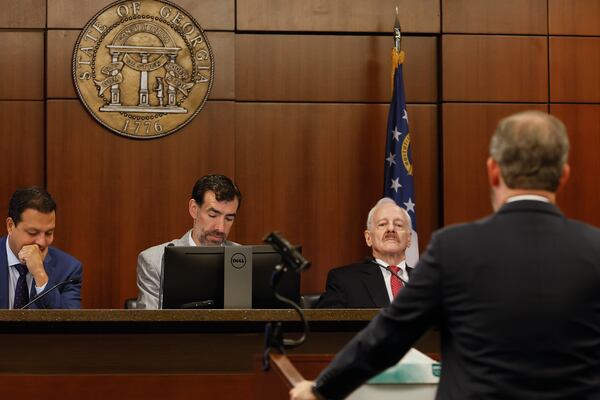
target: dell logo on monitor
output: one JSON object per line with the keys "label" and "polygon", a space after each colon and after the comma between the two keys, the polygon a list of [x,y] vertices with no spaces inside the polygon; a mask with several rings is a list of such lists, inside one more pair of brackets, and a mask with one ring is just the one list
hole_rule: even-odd
{"label": "dell logo on monitor", "polygon": [[231,258],[231,264],[234,268],[238,269],[242,269],[246,264],[246,258],[243,254],[239,253],[235,253]]}

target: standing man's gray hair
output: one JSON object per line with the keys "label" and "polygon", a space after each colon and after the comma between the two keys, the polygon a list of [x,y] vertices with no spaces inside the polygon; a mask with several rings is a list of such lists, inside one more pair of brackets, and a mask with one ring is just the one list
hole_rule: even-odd
{"label": "standing man's gray hair", "polygon": [[534,189],[555,192],[558,187],[563,168],[567,161],[569,142],[565,125],[556,117],[540,111],[525,111],[505,118],[500,121],[490,143],[490,155],[499,165],[502,177],[508,188],[515,189]]}

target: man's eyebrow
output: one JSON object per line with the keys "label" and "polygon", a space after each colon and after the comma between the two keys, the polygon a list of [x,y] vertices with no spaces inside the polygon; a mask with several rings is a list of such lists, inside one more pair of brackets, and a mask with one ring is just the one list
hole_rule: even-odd
{"label": "man's eyebrow", "polygon": [[219,214],[224,214],[221,211],[212,207],[211,207],[206,211],[211,212],[213,212]]}
{"label": "man's eyebrow", "polygon": [[[206,211],[211,212],[213,212],[218,214],[221,215],[223,214],[223,212],[219,210],[214,208],[215,207],[211,207]],[[238,214],[236,212],[232,213],[226,214],[226,216],[232,216],[234,217]]]}

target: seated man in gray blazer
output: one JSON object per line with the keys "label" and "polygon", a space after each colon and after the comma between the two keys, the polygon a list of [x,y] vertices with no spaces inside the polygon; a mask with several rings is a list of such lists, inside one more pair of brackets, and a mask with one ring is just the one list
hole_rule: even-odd
{"label": "seated man in gray blazer", "polygon": [[199,179],[194,186],[188,206],[193,222],[192,229],[186,233],[180,238],[148,248],[139,254],[137,262],[137,284],[139,291],[137,302],[137,308],[148,309],[160,309],[159,299],[162,264],[164,249],[167,245],[182,246],[212,246],[235,245],[226,238],[234,222],[242,197],[240,191],[231,179],[222,175],[208,175]]}

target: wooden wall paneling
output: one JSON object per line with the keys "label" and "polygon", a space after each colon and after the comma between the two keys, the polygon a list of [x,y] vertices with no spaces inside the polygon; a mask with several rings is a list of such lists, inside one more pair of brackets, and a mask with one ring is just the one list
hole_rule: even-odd
{"label": "wooden wall paneling", "polygon": [[46,25],[46,0],[2,0],[1,4],[2,8],[2,12],[0,14],[0,28],[44,28]]}
{"label": "wooden wall paneling", "polygon": [[[114,0],[48,0],[48,28],[61,29],[82,29],[85,25],[95,14],[108,5],[114,2]],[[194,17],[204,30],[234,30],[234,0],[171,0],[171,2],[180,6]]]}
{"label": "wooden wall paneling", "polygon": [[557,202],[567,216],[585,221],[600,227],[600,212],[598,208],[600,201],[600,186],[597,173],[600,169],[600,159],[597,152],[600,147],[600,105],[568,104],[550,104],[550,111],[564,122],[569,133],[570,143],[569,163],[571,167],[571,174],[567,185],[559,192]]}
{"label": "wooden wall paneling", "polygon": [[[252,374],[211,374],[137,375],[129,374],[113,375],[109,374],[91,375],[0,375],[0,395],[4,398],[34,398],[42,391],[46,400],[61,400],[67,398],[85,398],[89,400],[102,400],[107,398],[122,399],[126,398],[137,399],[156,399],[185,400],[189,399],[191,393],[201,393],[200,397],[209,399],[230,400],[240,399],[240,393],[244,394],[244,398],[253,399],[252,395],[254,388]],[[60,387],[60,390],[47,390],[48,387]]]}
{"label": "wooden wall paneling", "polygon": [[600,102],[600,38],[568,37],[550,37],[550,98],[552,102]]}
{"label": "wooden wall paneling", "polygon": [[[388,102],[391,96],[390,80],[391,64],[390,55],[393,42],[391,36],[342,36],[272,35],[240,34],[236,37],[236,100],[361,102],[372,101]],[[405,79],[408,102],[437,102],[437,39],[433,37],[404,37],[403,46],[407,54],[405,64]]]}
{"label": "wooden wall paneling", "polygon": [[419,249],[422,253],[428,245],[432,232],[441,227],[440,212],[442,199],[440,182],[441,176],[439,130],[438,121],[439,107],[435,105],[408,105],[408,109],[411,138],[411,145],[414,168],[415,193],[416,197],[417,228],[419,240]]}
{"label": "wooden wall paneling", "polygon": [[207,32],[207,38],[211,46],[213,52],[215,71],[213,84],[209,98],[213,100],[233,100],[235,96],[235,34],[231,32]]}
{"label": "wooden wall paneling", "polygon": [[[72,54],[80,30],[48,30],[47,35],[47,92],[47,98],[77,98],[72,79]],[[213,51],[215,66],[214,82],[208,99],[231,100],[235,95],[235,71],[234,62],[235,38],[233,32],[207,32],[207,37]]]}
{"label": "wooden wall paneling", "polygon": [[546,102],[548,97],[548,52],[547,39],[543,37],[521,36],[447,35],[443,35],[442,43],[443,100],[448,101],[485,101],[508,102]]}
{"label": "wooden wall paneling", "polygon": [[373,0],[369,1],[355,0],[340,0],[332,1],[310,0],[300,1],[278,0],[237,0],[237,30],[289,31],[297,31],[384,32],[392,32],[395,16],[395,5],[399,8],[400,23],[404,32],[440,32],[440,12],[438,0]]}
{"label": "wooden wall paneling", "polygon": [[1,31],[0,36],[0,74],[2,78],[0,82],[0,99],[33,100],[44,99],[44,33],[32,31]]}
{"label": "wooden wall paneling", "polygon": [[596,0],[548,0],[549,14],[549,33],[552,35],[600,35],[600,2]]}
{"label": "wooden wall paneling", "polygon": [[481,218],[492,212],[485,164],[489,154],[489,141],[500,119],[517,112],[532,109],[547,111],[547,105],[535,104],[470,104],[448,103],[443,105],[443,155],[444,225]]}
{"label": "wooden wall paneling", "polygon": [[[238,240],[243,243],[260,243],[264,235],[273,230],[279,230],[293,243],[301,244],[306,257],[313,262],[313,266],[303,277],[302,291],[306,293],[323,291],[328,270],[333,267],[360,260],[370,253],[364,243],[363,232],[368,211],[382,195],[385,140],[388,106],[357,104],[306,104],[238,103],[236,130],[236,177],[245,198],[237,223]],[[422,106],[409,107],[415,150],[414,154],[417,195],[417,215],[423,247],[437,224],[438,195],[437,190],[437,169],[436,106]]]}
{"label": "wooden wall paneling", "polygon": [[442,31],[453,33],[501,33],[524,34],[539,34],[546,35],[548,31],[547,22],[548,11],[547,6],[547,0],[506,0],[502,1],[492,0],[442,0]]}
{"label": "wooden wall paneling", "polygon": [[[2,157],[0,161],[0,168],[4,171],[2,180],[0,182],[0,214],[5,218],[7,214],[8,204],[11,195],[19,187],[35,185],[44,186],[44,180],[45,157],[44,150],[44,103],[40,101],[0,101],[0,143],[2,143]],[[0,236],[6,233],[4,227]]]}
{"label": "wooden wall paneling", "polygon": [[80,30],[47,30],[47,44],[46,63],[47,67],[46,76],[47,76],[46,83],[47,96],[49,99],[58,98],[77,98],[72,78],[72,59],[74,46],[80,33]]}
{"label": "wooden wall paneling", "polygon": [[[135,270],[137,254],[145,248],[179,237],[191,227],[191,219],[187,211],[187,205],[193,184],[201,176],[208,173],[222,173],[234,178],[234,107],[232,102],[208,102],[198,116],[182,130],[161,139],[147,140],[128,139],[109,132],[92,119],[77,100],[49,100],[48,104],[47,141],[47,176],[48,186],[58,203],[56,244],[82,261],[84,266],[83,307],[88,308],[121,308],[125,297],[136,297]],[[231,236],[235,240],[235,226]]]}

